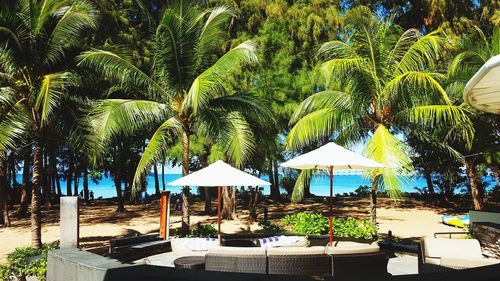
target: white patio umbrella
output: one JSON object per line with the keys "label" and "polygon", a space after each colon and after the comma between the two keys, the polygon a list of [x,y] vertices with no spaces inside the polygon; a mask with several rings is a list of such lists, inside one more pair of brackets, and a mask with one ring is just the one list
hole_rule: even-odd
{"label": "white patio umbrella", "polygon": [[360,155],[334,143],[333,141],[317,149],[299,156],[281,164],[281,166],[286,167],[300,169],[323,169],[329,171],[330,179],[330,196],[329,207],[330,233],[330,246],[332,246],[333,238],[333,225],[332,208],[333,186],[333,175],[334,169],[339,170],[365,170],[385,167],[383,165],[375,161]]}
{"label": "white patio umbrella", "polygon": [[257,186],[270,185],[270,183],[236,168],[220,160],[204,168],[167,184],[170,186],[194,186],[217,187],[218,193],[218,236],[220,241],[221,205],[221,186]]}
{"label": "white patio umbrella", "polygon": [[500,54],[489,59],[476,73],[468,82],[464,90],[464,100],[476,109],[496,114],[500,114]]}

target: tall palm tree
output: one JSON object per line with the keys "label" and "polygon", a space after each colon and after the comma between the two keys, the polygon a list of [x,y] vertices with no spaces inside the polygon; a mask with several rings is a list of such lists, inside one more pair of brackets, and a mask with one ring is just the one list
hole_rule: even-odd
{"label": "tall palm tree", "polygon": [[[189,157],[190,136],[194,133],[201,135],[211,142],[221,144],[229,160],[237,165],[241,165],[251,152],[253,145],[253,136],[248,123],[242,113],[251,111],[262,117],[268,116],[254,98],[240,94],[229,94],[224,85],[224,77],[239,65],[256,63],[255,44],[250,41],[246,41],[233,48],[216,60],[227,37],[224,28],[227,22],[233,15],[231,10],[226,6],[204,9],[195,1],[177,0],[165,9],[154,36],[154,64],[150,70],[143,71],[133,65],[127,58],[105,50],[92,50],[79,56],[79,65],[91,68],[120,83],[112,88],[124,95],[132,95],[133,99],[107,99],[102,101],[93,114],[96,130],[94,134],[98,144],[104,144],[114,137],[129,134],[139,129],[157,125],[157,130],[151,137],[137,168],[134,181],[134,195],[140,183],[141,176],[152,166],[162,160],[169,140],[179,139],[182,144],[182,173],[185,177],[189,172]],[[188,201],[189,187],[183,187],[182,229],[185,234],[189,229],[189,205]]]}
{"label": "tall palm tree", "polygon": [[[96,28],[96,14],[93,7],[85,0],[66,1],[62,0],[45,0],[41,1],[17,0],[3,5],[0,15],[0,34],[2,45],[0,52],[0,77],[2,85],[2,96],[7,93],[8,102],[11,106],[12,117],[23,130],[24,134],[32,140],[34,146],[32,200],[31,206],[32,246],[36,248],[41,248],[41,224],[40,195],[42,183],[43,163],[43,142],[45,137],[44,133],[55,116],[53,113],[64,96],[68,94],[68,87],[78,84],[78,79],[63,62],[68,48],[75,46],[83,31]],[[9,125],[0,126],[0,131],[5,132],[11,130]]]}
{"label": "tall palm tree", "polygon": [[318,57],[322,60],[321,71],[326,81],[326,90],[313,94],[304,100],[295,111],[290,121],[293,126],[287,138],[288,149],[298,149],[315,142],[333,139],[342,144],[365,142],[365,155],[383,164],[387,167],[372,172],[371,221],[376,222],[376,194],[380,185],[393,197],[398,196],[401,187],[407,179],[404,175],[408,175],[413,169],[409,155],[410,149],[405,142],[404,135],[418,133],[421,137],[426,137],[426,131],[441,126],[450,126],[456,128],[454,135],[464,138],[470,143],[473,131],[466,109],[451,104],[445,91],[438,81],[444,76],[433,70],[446,53],[448,39],[438,31],[429,33],[423,37],[417,29],[404,30],[390,22],[383,22],[366,7],[361,6],[348,11],[345,16],[345,32],[336,40],[323,44],[318,52]]}
{"label": "tall palm tree", "polygon": [[[500,27],[495,27],[490,40],[479,27],[475,27],[475,32],[471,32],[469,37],[462,38],[459,44],[459,52],[453,58],[450,64],[447,75],[447,85],[446,89],[449,94],[454,97],[457,103],[463,103],[462,95],[466,84],[479,69],[492,57],[500,54]],[[479,183],[480,179],[480,175],[477,170],[477,166],[481,157],[486,153],[496,153],[496,147],[487,147],[487,139],[478,139],[473,143],[472,147],[462,146],[459,150],[464,154],[472,154],[465,158],[465,166],[469,181],[474,209],[481,210],[484,204],[484,187]],[[491,134],[493,130],[485,122],[494,124],[498,118],[491,114],[481,113],[477,113],[472,120],[478,130],[478,133],[484,137]]]}

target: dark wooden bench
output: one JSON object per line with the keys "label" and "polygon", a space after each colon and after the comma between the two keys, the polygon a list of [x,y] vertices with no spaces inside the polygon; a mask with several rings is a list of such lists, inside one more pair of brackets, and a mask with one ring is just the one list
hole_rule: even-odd
{"label": "dark wooden bench", "polygon": [[140,235],[136,236],[112,239],[109,241],[110,245],[109,250],[109,256],[113,258],[117,259],[123,262],[129,262],[153,255],[172,251],[171,249],[170,241],[166,240],[161,240],[158,233],[152,233],[154,234]]}

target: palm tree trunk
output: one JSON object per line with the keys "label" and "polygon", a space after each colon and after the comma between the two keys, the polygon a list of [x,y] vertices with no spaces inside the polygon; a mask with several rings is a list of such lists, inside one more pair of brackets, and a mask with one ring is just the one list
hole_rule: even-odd
{"label": "palm tree trunk", "polygon": [[55,194],[59,195],[60,197],[60,190],[57,190],[57,165],[56,148],[54,145],[51,150],[49,152],[50,175],[51,181],[50,186],[51,184],[51,191]]}
{"label": "palm tree trunk", "polygon": [[[189,233],[190,222],[189,211],[189,186],[184,186],[182,191],[182,222],[181,231],[184,236]],[[183,153],[182,158],[182,175],[185,176],[189,174],[189,147],[190,145],[188,128],[186,125],[186,129],[183,131],[182,136]]]}
{"label": "palm tree trunk", "polygon": [[270,197],[273,198],[274,198],[276,192],[275,189],[274,177],[273,168],[273,163],[271,159],[269,159],[269,163],[267,167],[267,172],[269,180],[270,186],[270,193],[271,191]]}
{"label": "palm tree trunk", "polygon": [[162,190],[165,190],[165,175],[164,177],[165,173],[165,161],[163,158],[162,165]]}
{"label": "palm tree trunk", "polygon": [[89,186],[88,173],[88,169],[89,168],[85,167],[83,169],[83,186],[84,196],[84,200],[86,203],[87,205],[89,202]]}
{"label": "palm tree trunk", "polygon": [[43,183],[44,185],[43,192],[45,203],[45,207],[48,211],[51,207],[52,209],[51,198],[50,172],[49,169],[47,148],[46,146],[46,150],[43,155],[44,161],[44,172]]}
{"label": "palm tree trunk", "polygon": [[74,185],[74,190],[73,194],[74,196],[78,196],[79,194],[78,188],[79,186],[79,179],[80,175],[79,171],[75,166],[74,179],[73,181]]}
{"label": "palm tree trunk", "polygon": [[156,162],[153,166],[154,175],[155,185],[155,191],[158,196],[160,193],[160,189],[159,180],[157,164]]}
{"label": "palm tree trunk", "polygon": [[433,197],[435,193],[433,186],[432,178],[430,173],[428,171],[424,170],[424,174],[426,181],[429,194]]}
{"label": "palm tree trunk", "polygon": [[210,187],[203,187],[204,191],[205,198],[205,202],[204,211],[206,215],[212,214],[211,213],[211,200]]}
{"label": "palm tree trunk", "polygon": [[467,159],[466,160],[466,168],[472,195],[474,210],[482,210],[484,206],[484,189],[479,183],[479,177],[476,168],[476,159],[472,157],[471,157]]}
{"label": "palm tree trunk", "polygon": [[376,212],[377,206],[377,200],[378,184],[378,180],[379,176],[374,176],[372,180],[371,190],[370,203],[370,220],[373,225],[376,225],[377,221],[377,216]]}
{"label": "palm tree trunk", "polygon": [[8,227],[11,225],[10,220],[8,208],[8,195],[9,189],[8,184],[5,177],[4,161],[0,159],[0,209],[2,213],[2,217],[3,225],[4,227]]}
{"label": "palm tree trunk", "polygon": [[279,173],[279,168],[277,159],[275,159],[273,160],[274,168],[274,181],[276,188],[275,186],[277,197],[275,198],[280,199],[280,190]]}
{"label": "palm tree trunk", "polygon": [[32,247],[36,249],[40,249],[42,244],[41,239],[41,217],[40,198],[40,194],[42,182],[43,164],[43,151],[41,143],[39,139],[35,139],[33,165],[32,193],[31,206],[31,227]]}
{"label": "palm tree trunk", "polygon": [[280,198],[279,183],[278,178],[277,161],[274,159],[270,159],[269,162],[270,162],[269,169],[269,177],[271,181],[271,192],[270,197],[275,200],[279,200]]}
{"label": "palm tree trunk", "polygon": [[113,178],[115,185],[117,195],[118,207],[116,212],[125,212],[125,208],[124,207],[122,194],[121,185],[121,181],[119,177],[117,176],[113,176]]}
{"label": "palm tree trunk", "polygon": [[67,189],[66,196],[72,196],[72,186],[73,168],[74,165],[73,160],[73,155],[70,151],[69,154],[70,152],[68,164],[66,188]]}
{"label": "palm tree trunk", "polygon": [[223,207],[221,212],[221,216],[223,219],[232,220],[236,218],[235,214],[235,199],[236,187],[223,187],[222,190]]}
{"label": "palm tree trunk", "polygon": [[23,181],[21,189],[21,193],[20,204],[17,212],[17,216],[20,218],[24,218],[27,216],[28,206],[28,197],[30,186],[30,174],[31,152],[31,148],[30,146],[28,154],[27,152],[24,159],[23,168]]}

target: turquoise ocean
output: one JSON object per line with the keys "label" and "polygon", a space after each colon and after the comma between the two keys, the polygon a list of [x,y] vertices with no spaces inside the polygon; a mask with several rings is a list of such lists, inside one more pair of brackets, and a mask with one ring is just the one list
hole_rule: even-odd
{"label": "turquoise ocean", "polygon": [[[354,192],[355,189],[362,185],[370,185],[370,180],[360,175],[334,175],[334,194],[340,194]],[[116,191],[112,178],[104,177],[96,183],[89,179],[89,190],[93,190],[95,198],[111,198],[116,196]],[[329,177],[326,175],[318,175],[313,177],[311,184],[311,193],[320,196],[329,196]],[[412,177],[408,183],[404,186],[403,191],[408,192],[416,192],[415,187],[420,188],[427,186],[424,178],[420,177]],[[181,174],[164,174],[166,189],[174,193],[178,193],[182,190],[180,186],[168,186],[167,184],[172,181],[181,177]],[[154,177],[151,175],[147,177],[147,194],[155,194]],[[492,177],[485,178],[489,188],[492,188],[495,184]],[[61,179],[61,189],[64,194],[66,190],[66,182]],[[83,180],[79,179],[79,191],[83,190]],[[270,193],[269,187],[264,187],[263,191],[266,195]],[[159,177],[160,183],[160,189],[162,189],[162,177],[160,173]],[[191,192],[197,193],[197,188],[191,188]],[[21,175],[18,175],[18,182],[22,181]],[[268,176],[263,176],[262,179],[268,180]]]}

